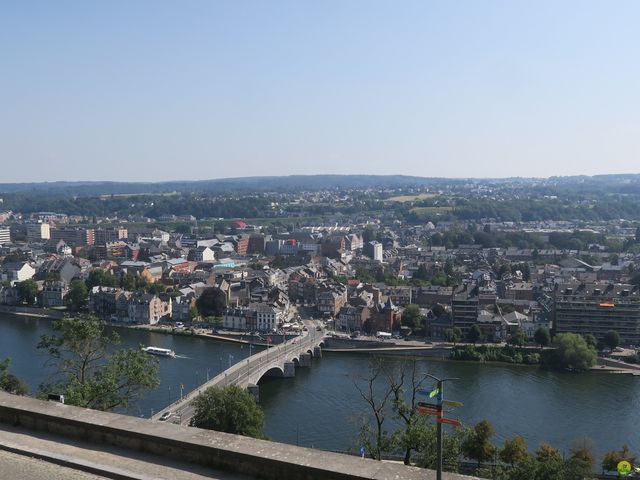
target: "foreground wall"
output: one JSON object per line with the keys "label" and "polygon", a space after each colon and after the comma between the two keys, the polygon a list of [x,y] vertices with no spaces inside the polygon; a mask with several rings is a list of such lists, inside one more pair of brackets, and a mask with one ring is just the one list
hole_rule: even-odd
{"label": "foreground wall", "polygon": [[[188,461],[224,470],[246,474],[263,479],[321,480],[330,479],[383,479],[426,480],[435,479],[435,472],[402,465],[385,463],[355,457],[254,439],[228,434],[197,429],[116,414],[102,412],[12,395],[0,391],[0,422],[97,443],[104,443]],[[471,478],[452,474],[444,474],[445,480],[458,480]]]}

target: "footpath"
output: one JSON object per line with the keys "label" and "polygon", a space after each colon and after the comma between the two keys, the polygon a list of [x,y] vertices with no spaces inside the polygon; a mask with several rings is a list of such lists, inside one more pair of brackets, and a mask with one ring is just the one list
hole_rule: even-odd
{"label": "footpath", "polygon": [[[252,477],[214,470],[193,464],[135,451],[127,450],[102,444],[92,444],[33,430],[23,429],[0,423],[0,450],[36,459],[53,464],[105,478],[124,480],[155,480],[159,479],[176,480],[247,480]],[[21,477],[31,479],[29,471],[37,472],[40,468],[37,462],[31,462],[24,467],[27,476]],[[91,475],[67,477],[62,472],[58,478],[97,478]]]}

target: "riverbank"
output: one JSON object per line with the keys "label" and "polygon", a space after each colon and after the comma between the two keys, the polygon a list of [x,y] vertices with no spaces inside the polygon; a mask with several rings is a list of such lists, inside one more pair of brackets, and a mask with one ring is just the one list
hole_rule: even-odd
{"label": "riverbank", "polygon": [[66,311],[41,308],[21,306],[0,305],[0,314],[14,315],[38,318],[48,318],[54,320],[63,318]]}

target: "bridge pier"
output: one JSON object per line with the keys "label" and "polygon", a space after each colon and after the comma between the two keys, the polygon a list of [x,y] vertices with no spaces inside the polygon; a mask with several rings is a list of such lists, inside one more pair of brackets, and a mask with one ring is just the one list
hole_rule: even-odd
{"label": "bridge pier", "polygon": [[303,353],[305,354],[301,354],[299,361],[299,366],[302,367],[311,367],[312,361],[312,355],[309,353]]}
{"label": "bridge pier", "polygon": [[248,385],[247,386],[247,390],[253,397],[257,404],[258,402],[259,404],[259,386],[254,384],[250,384]]}
{"label": "bridge pier", "polygon": [[315,346],[313,349],[313,356],[317,358],[321,358],[322,356],[322,350],[320,346]]}
{"label": "bridge pier", "polygon": [[284,369],[283,377],[286,378],[294,377],[295,375],[295,363],[292,361],[285,361],[284,364]]}

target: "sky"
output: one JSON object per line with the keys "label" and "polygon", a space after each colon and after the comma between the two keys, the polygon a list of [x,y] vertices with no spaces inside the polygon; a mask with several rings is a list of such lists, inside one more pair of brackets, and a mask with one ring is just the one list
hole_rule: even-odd
{"label": "sky", "polygon": [[359,174],[397,174],[446,177],[497,177],[624,173],[640,173],[640,60],[640,2],[633,0],[440,1],[310,0],[64,1],[0,0],[0,182],[75,180],[152,181],[205,179],[243,176],[340,173]]}

